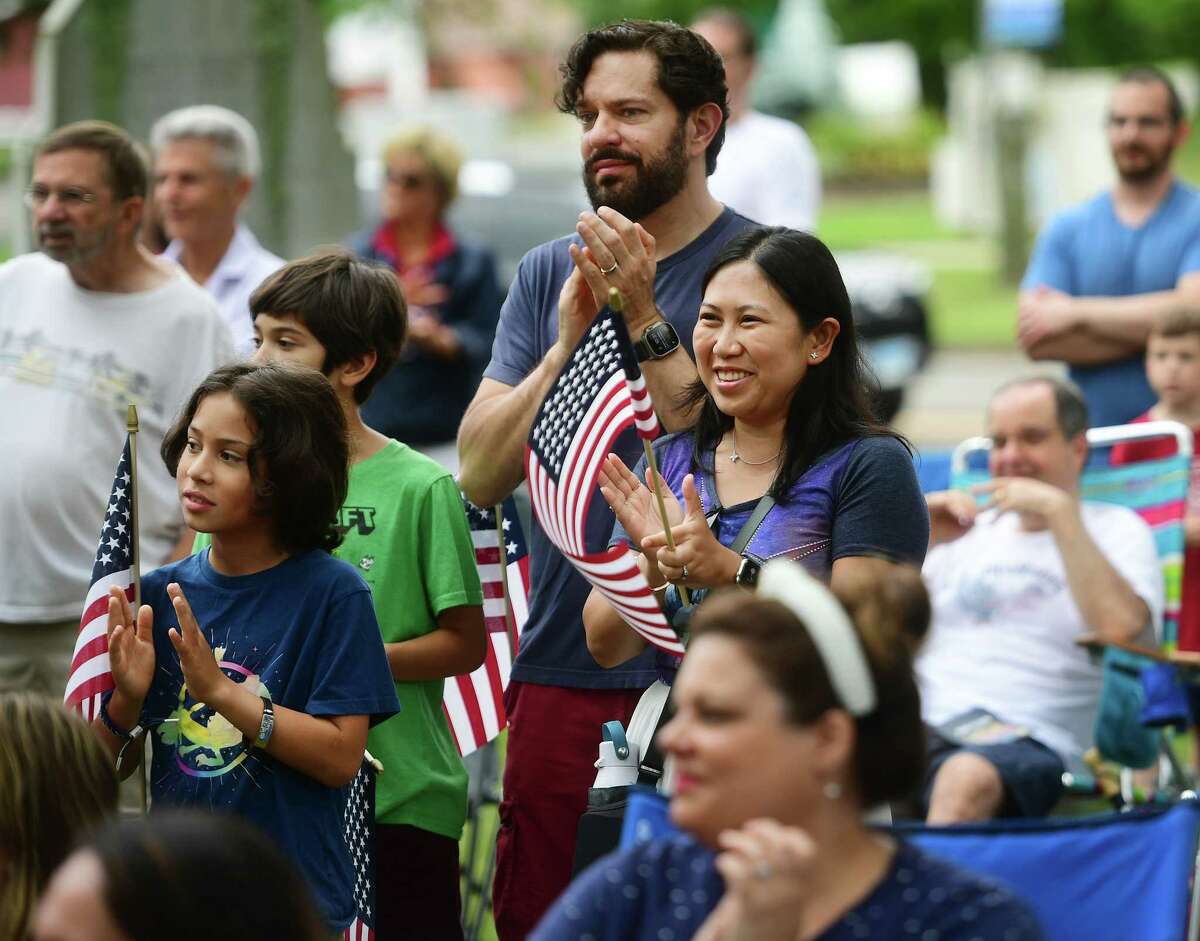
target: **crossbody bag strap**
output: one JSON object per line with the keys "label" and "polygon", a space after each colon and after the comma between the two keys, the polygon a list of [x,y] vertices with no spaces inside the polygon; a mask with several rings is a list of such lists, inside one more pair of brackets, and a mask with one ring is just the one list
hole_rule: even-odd
{"label": "crossbody bag strap", "polygon": [[[740,529],[734,541],[729,548],[739,555],[743,553],[764,519],[776,502],[773,496],[768,492],[759,499],[753,512]],[[712,506],[710,512],[710,522],[712,514],[718,513],[725,508],[720,500],[713,475],[702,469],[700,474],[707,492],[711,496]]]}

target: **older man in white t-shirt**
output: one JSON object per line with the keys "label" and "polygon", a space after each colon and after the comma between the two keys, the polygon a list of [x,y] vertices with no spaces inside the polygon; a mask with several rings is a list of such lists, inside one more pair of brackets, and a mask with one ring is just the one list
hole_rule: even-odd
{"label": "older man in white t-shirt", "polygon": [[1031,379],[1008,384],[993,397],[988,414],[991,480],[984,486],[989,500],[978,510],[973,495],[953,491],[928,495],[932,538],[923,571],[934,610],[930,634],[917,663],[925,719],[930,726],[930,774],[925,795],[928,822],[940,824],[1047,813],[1060,795],[1062,771],[1090,746],[1101,687],[1101,670],[1074,641],[1086,632],[1108,641],[1153,643],[1163,606],[1163,580],[1151,533],[1139,516],[1125,507],[1081,501],[1079,483],[1086,456],[1087,411],[1080,391],[1062,379]]}
{"label": "older man in white t-shirt", "polygon": [[0,266],[0,532],[0,690],[31,689],[62,696],[109,493],[125,441],[127,405],[137,404],[141,423],[138,510],[142,570],[147,571],[190,551],[193,534],[183,524],[175,483],[157,453],[166,429],[192,390],[211,369],[232,357],[230,335],[213,301],[174,264],[152,256],[137,240],[147,187],[148,170],[131,137],[115,126],[89,120],[58,129],[39,145],[27,196],[41,252],[20,256]]}

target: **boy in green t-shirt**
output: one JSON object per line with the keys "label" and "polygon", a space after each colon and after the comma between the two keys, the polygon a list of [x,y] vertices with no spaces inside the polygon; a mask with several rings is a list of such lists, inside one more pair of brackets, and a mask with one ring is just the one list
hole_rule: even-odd
{"label": "boy in green t-shirt", "polygon": [[467,811],[467,776],[442,709],[443,678],[470,673],[484,661],[486,645],[482,594],[471,536],[457,486],[445,467],[366,426],[358,409],[397,359],[406,331],[406,306],[394,274],[337,249],[289,263],[262,283],[250,299],[258,360],[303,362],[327,375],[344,407],[350,434],[350,487],[339,518],[345,538],[334,554],[355,566],[370,587],[402,710],[370,731],[367,748],[385,765],[376,790],[376,931],[379,941],[407,938],[461,938],[458,845]]}

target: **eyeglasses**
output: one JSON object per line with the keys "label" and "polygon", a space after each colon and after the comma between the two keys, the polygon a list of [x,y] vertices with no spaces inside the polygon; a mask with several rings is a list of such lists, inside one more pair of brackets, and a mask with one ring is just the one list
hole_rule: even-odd
{"label": "eyeglasses", "polygon": [[27,208],[32,209],[42,208],[53,194],[63,207],[69,209],[75,209],[87,204],[95,203],[98,198],[96,194],[76,187],[68,187],[58,190],[52,190],[44,186],[34,185],[26,189],[24,196],[24,202]]}
{"label": "eyeglasses", "polygon": [[423,174],[408,172],[396,172],[388,170],[385,175],[387,182],[403,189],[420,189],[427,185],[429,181],[429,177]]}

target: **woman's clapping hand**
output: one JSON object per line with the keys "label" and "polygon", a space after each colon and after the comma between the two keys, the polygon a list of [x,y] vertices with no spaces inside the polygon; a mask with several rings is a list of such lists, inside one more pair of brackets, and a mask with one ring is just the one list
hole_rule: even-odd
{"label": "woman's clapping hand", "polygon": [[696,489],[694,475],[688,474],[683,481],[684,509],[682,521],[672,524],[673,548],[668,547],[665,532],[659,532],[644,538],[641,544],[648,557],[655,557],[660,571],[667,580],[684,587],[711,588],[733,582],[741,561],[741,556],[721,544],[711,530]]}
{"label": "woman's clapping hand", "polygon": [[[659,511],[657,499],[650,487],[651,472],[648,468],[646,484],[639,480],[615,454],[609,454],[602,463],[599,484],[601,492],[634,546],[641,546],[646,537],[664,530],[664,523]],[[666,483],[660,475],[658,479],[667,515],[667,522],[673,529],[684,520],[684,511]]]}

